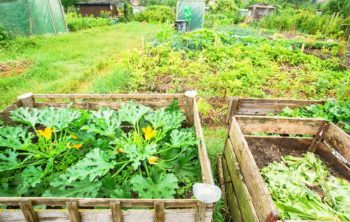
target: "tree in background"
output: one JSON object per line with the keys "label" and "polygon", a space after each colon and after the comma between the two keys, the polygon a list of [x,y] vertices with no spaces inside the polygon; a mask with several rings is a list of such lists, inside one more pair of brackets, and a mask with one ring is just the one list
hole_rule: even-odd
{"label": "tree in background", "polygon": [[64,8],[65,12],[67,12],[67,9],[70,7],[75,5],[78,1],[79,0],[61,0],[61,2]]}
{"label": "tree in background", "polygon": [[348,0],[329,0],[325,6],[324,8],[325,12],[330,14],[339,13],[340,16],[346,17],[350,16],[350,1]]}

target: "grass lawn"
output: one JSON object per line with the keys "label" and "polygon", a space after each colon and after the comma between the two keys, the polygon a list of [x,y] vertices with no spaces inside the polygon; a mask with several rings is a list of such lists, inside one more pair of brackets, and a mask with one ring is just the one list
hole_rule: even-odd
{"label": "grass lawn", "polygon": [[[89,92],[91,87],[97,88],[93,91],[101,91],[99,84],[89,86],[92,81],[101,79],[104,74],[116,69],[115,61],[119,59],[123,51],[141,47],[141,36],[144,36],[146,40],[151,38],[165,25],[159,25],[131,22],[133,23],[121,24],[116,27],[110,26],[56,36],[35,37],[32,39],[19,41],[23,47],[15,50],[6,51],[0,49],[0,65],[13,66],[5,75],[0,73],[0,109],[14,101],[17,96],[26,92],[41,93],[60,93],[83,92]],[[118,81],[112,83],[122,85],[123,81],[127,80],[124,75],[124,79],[117,77]]]}

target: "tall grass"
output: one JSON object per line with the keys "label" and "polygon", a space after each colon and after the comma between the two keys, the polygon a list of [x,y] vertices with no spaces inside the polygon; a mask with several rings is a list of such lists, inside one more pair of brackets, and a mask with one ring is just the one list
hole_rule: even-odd
{"label": "tall grass", "polygon": [[[146,38],[150,38],[156,34],[162,25],[143,24],[134,22],[124,24],[120,24],[116,27],[99,27],[83,31],[55,36],[33,37],[26,39],[17,39],[18,43],[24,45],[28,42],[33,43],[18,50],[0,48],[0,63],[5,64],[15,61],[29,61],[30,66],[26,67],[19,73],[13,73],[9,75],[0,77],[0,108],[1,108],[13,101],[19,95],[26,92],[41,93],[57,93],[88,92],[93,88],[89,85],[100,77],[103,72],[108,73],[112,63],[117,62],[119,54],[126,50],[134,48],[141,47],[141,36],[146,36]],[[102,90],[103,83],[96,85],[96,91]],[[109,63],[106,61],[114,61]],[[12,47],[17,47],[16,44]],[[116,79],[119,77],[112,77]]]}

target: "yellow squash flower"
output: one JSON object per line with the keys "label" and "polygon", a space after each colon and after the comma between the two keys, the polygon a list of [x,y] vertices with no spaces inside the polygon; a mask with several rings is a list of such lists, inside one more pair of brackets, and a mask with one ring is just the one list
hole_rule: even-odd
{"label": "yellow squash flower", "polygon": [[159,158],[155,156],[150,157],[148,158],[148,162],[153,165],[157,164]]}
{"label": "yellow squash flower", "polygon": [[78,149],[79,149],[84,145],[82,144],[75,144],[74,143],[73,148]]}
{"label": "yellow squash flower", "polygon": [[144,131],[145,136],[145,140],[149,140],[154,137],[156,136],[156,130],[152,129],[152,127],[150,126],[145,127],[147,128],[142,128],[143,133]]}
{"label": "yellow squash flower", "polygon": [[76,135],[72,134],[70,135],[72,139],[77,140],[78,138]]}
{"label": "yellow squash flower", "polygon": [[53,137],[52,136],[53,129],[49,127],[47,127],[43,130],[37,130],[38,134],[48,140],[49,140]]}
{"label": "yellow squash flower", "polygon": [[118,151],[120,153],[125,153],[125,150],[123,148],[119,148]]}

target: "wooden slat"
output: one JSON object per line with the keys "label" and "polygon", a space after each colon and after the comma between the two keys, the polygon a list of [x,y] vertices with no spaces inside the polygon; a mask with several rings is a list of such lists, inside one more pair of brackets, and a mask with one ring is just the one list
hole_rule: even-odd
{"label": "wooden slat", "polygon": [[[85,101],[87,102],[76,102],[72,104],[72,107],[77,108],[93,110],[96,110],[102,107],[109,107],[116,110],[120,108],[120,107],[123,102],[91,102]],[[154,108],[166,107],[171,104],[172,100],[167,100],[165,101],[144,101],[138,103]],[[66,107],[70,103],[68,102],[53,102],[55,103],[49,102],[36,102],[35,105],[36,108],[41,108],[49,106],[61,108]],[[184,108],[183,107],[179,103],[180,108]]]}
{"label": "wooden slat", "polygon": [[204,203],[198,202],[197,207],[196,217],[195,222],[204,222],[205,220],[206,205]]}
{"label": "wooden slat", "polygon": [[337,126],[332,123],[331,124],[324,137],[326,142],[328,143],[344,157],[349,161],[350,161],[350,135],[349,135],[342,130]]}
{"label": "wooden slat", "polygon": [[325,144],[321,143],[320,143],[316,152],[319,156],[327,162],[332,164],[343,177],[349,180],[350,180],[350,168],[347,166],[336,157],[332,154],[332,150],[329,149]]}
{"label": "wooden slat", "polygon": [[[112,217],[110,209],[81,209],[80,211],[82,222],[112,222]],[[165,222],[194,222],[196,214],[196,209],[165,209]],[[124,222],[154,222],[154,210],[136,209],[130,209],[128,210],[123,210],[123,214]],[[69,216],[65,210],[43,209],[37,212],[38,217],[41,222],[70,222]],[[1,210],[0,215],[0,222],[21,222],[25,221],[24,217],[20,210]],[[212,218],[213,210],[206,210],[205,217],[205,222],[211,222]]]}
{"label": "wooden slat", "polygon": [[194,100],[193,107],[194,125],[197,137],[198,138],[200,142],[198,146],[199,149],[198,154],[201,166],[202,178],[203,182],[205,183],[214,184],[214,181],[212,172],[211,167],[210,160],[208,156],[205,142],[204,138],[201,124],[197,105],[196,100]]}
{"label": "wooden slat", "polygon": [[164,202],[160,201],[162,202],[155,202],[155,207],[154,205],[155,213],[155,222],[163,222],[165,221],[164,206]]}
{"label": "wooden slat", "polygon": [[21,201],[19,204],[25,220],[27,222],[39,222],[38,218],[35,212],[34,211],[32,204],[30,201]]}
{"label": "wooden slat", "polygon": [[243,177],[235,154],[231,143],[228,139],[224,150],[224,153],[225,159],[227,166],[228,170],[239,204],[241,213],[244,220],[245,221],[259,221],[255,209],[251,196],[246,185]]}
{"label": "wooden slat", "polygon": [[225,188],[225,183],[223,169],[223,164],[222,162],[223,156],[219,155],[221,156],[218,156],[217,161],[217,169],[219,180],[220,186],[222,193],[222,198],[224,202],[226,202],[226,198],[225,193],[226,193]]}
{"label": "wooden slat", "polygon": [[228,165],[224,157],[223,159],[223,170],[225,181],[225,187],[226,193],[223,195],[226,195],[227,202],[227,206],[228,205],[231,217],[231,220],[235,222],[242,222],[243,220],[240,209],[240,204],[238,201],[236,192],[233,186],[231,177],[229,174],[227,165]]}
{"label": "wooden slat", "polygon": [[78,207],[78,203],[75,201],[69,201],[71,202],[67,202],[67,207],[69,215],[70,221],[71,222],[80,222],[81,220],[81,218]]}
{"label": "wooden slat", "polygon": [[184,94],[33,94],[34,98],[49,99],[51,98],[56,99],[90,99],[88,98],[95,99],[146,99],[172,99],[176,98],[181,99],[179,98],[184,98]]}
{"label": "wooden slat", "polygon": [[325,120],[319,119],[293,118],[275,117],[269,117],[261,116],[263,117],[249,116],[235,116],[238,122],[242,132],[245,134],[258,133],[263,133],[286,134],[300,134],[315,135],[317,131],[320,126]]}
{"label": "wooden slat", "polygon": [[121,205],[120,201],[116,201],[111,203],[112,220],[114,222],[123,222],[122,206]]}
{"label": "wooden slat", "polygon": [[20,100],[22,104],[23,107],[27,107],[31,108],[34,107],[34,101],[33,94],[31,93],[27,93],[25,94],[24,94],[18,97],[18,100]]}
{"label": "wooden slat", "polygon": [[[19,206],[19,202],[26,201],[31,201],[33,205],[61,206],[66,206],[66,203],[72,201],[76,201],[80,207],[110,207],[110,202],[120,201],[124,207],[144,207],[153,208],[156,201],[164,201],[166,208],[183,208],[196,207],[199,200],[191,199],[125,199],[103,198],[73,198],[51,197],[0,197],[0,204],[10,206]],[[212,208],[212,206],[208,204],[207,208]]]}
{"label": "wooden slat", "polygon": [[229,134],[229,139],[232,143],[233,149],[240,167],[242,174],[250,195],[251,195],[253,204],[258,218],[261,221],[276,221],[278,218],[278,212],[272,200],[270,195],[252,155],[248,147],[248,145],[240,129],[237,121],[235,117],[233,117]]}
{"label": "wooden slat", "polygon": [[306,151],[312,142],[313,139],[311,138],[297,137],[277,136],[244,136],[249,145],[249,141],[252,140],[263,140],[267,142],[275,145],[281,147],[279,146],[285,147],[289,147],[292,149],[304,150]]}
{"label": "wooden slat", "polygon": [[268,114],[281,112],[284,108],[288,107],[294,109],[292,108],[296,108],[316,104],[324,104],[325,102],[326,101],[318,100],[304,100],[282,99],[260,99],[244,98],[240,98],[240,102],[236,112],[237,115],[249,115],[264,116]]}

